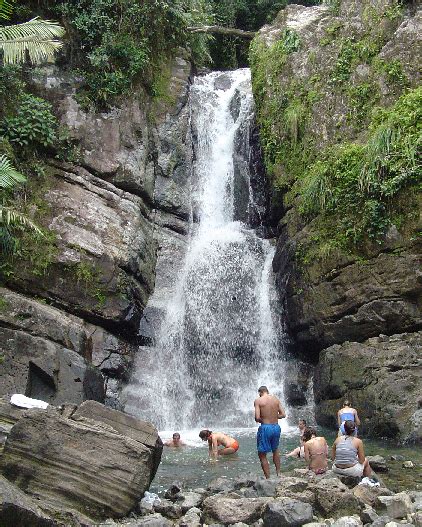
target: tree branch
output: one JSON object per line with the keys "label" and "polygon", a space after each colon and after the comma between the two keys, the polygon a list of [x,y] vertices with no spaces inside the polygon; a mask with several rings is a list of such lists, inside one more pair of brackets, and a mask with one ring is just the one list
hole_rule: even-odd
{"label": "tree branch", "polygon": [[188,27],[187,30],[192,33],[212,33],[233,36],[239,36],[237,37],[252,39],[256,33],[252,31],[245,31],[240,29],[223,27],[221,26],[199,26],[197,27]]}

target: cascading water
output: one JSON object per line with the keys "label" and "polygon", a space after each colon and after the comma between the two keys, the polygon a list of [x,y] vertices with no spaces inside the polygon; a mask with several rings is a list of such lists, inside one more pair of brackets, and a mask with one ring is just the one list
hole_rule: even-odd
{"label": "cascading water", "polygon": [[[199,426],[246,427],[254,424],[252,407],[259,385],[267,384],[271,392],[282,398],[284,342],[278,311],[279,307],[272,281],[271,265],[274,250],[269,241],[260,238],[244,223],[235,220],[239,217],[247,218],[254,205],[248,174],[248,159],[240,159],[235,150],[236,141],[244,142],[253,114],[249,69],[227,73],[215,72],[195,79],[190,96],[194,159],[192,170],[192,216],[200,220],[192,224],[185,261],[178,277],[176,290],[168,301],[159,336],[154,347],[143,347],[137,357],[131,380],[125,391],[126,411],[155,423],[159,429],[186,429]],[[238,197],[239,179],[246,182],[247,199]],[[240,148],[248,156],[248,148]]]}

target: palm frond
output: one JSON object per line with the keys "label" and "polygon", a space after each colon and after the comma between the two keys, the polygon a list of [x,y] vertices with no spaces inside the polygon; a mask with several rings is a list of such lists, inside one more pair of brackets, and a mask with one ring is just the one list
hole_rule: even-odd
{"label": "palm frond", "polygon": [[43,236],[42,230],[29,218],[24,214],[17,211],[11,207],[1,206],[0,204],[0,227],[12,228],[22,230],[31,230],[37,234]]}
{"label": "palm frond", "polygon": [[0,19],[9,19],[12,13],[13,8],[12,3],[11,1],[4,0],[0,0]]}
{"label": "palm frond", "polygon": [[17,184],[26,182],[26,177],[14,169],[7,157],[4,155],[0,155],[0,189],[4,189],[11,188]]}
{"label": "palm frond", "polygon": [[29,60],[35,64],[52,61],[56,52],[61,48],[63,44],[54,38],[64,36],[64,28],[57,23],[48,20],[44,20],[37,17],[27,22],[20,24],[0,27],[0,48],[3,52],[3,62],[6,64],[16,64],[24,62],[28,54]]}

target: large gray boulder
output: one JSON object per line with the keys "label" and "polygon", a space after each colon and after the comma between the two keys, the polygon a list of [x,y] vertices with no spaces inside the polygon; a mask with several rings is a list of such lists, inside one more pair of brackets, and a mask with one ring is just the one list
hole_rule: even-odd
{"label": "large gray boulder", "polygon": [[261,516],[265,506],[272,498],[237,498],[221,495],[214,495],[205,499],[203,503],[203,517],[206,524],[219,523],[225,525],[229,525],[241,522],[249,525],[258,520]]}
{"label": "large gray boulder", "polygon": [[354,405],[359,411],[364,432],[382,436],[388,436],[409,441],[422,441],[422,418],[419,406],[422,387],[422,331],[389,336],[380,336],[369,339],[363,343],[349,342],[339,345],[331,346],[322,353],[315,373],[314,386],[316,405],[316,415],[320,424],[333,425],[336,412],[341,405],[342,398],[346,396],[352,399]]}
{"label": "large gray boulder", "polygon": [[310,504],[301,502],[297,500],[289,498],[279,498],[271,502],[266,505],[263,515],[264,527],[299,527],[313,520],[313,510]]}
{"label": "large gray boulder", "polygon": [[156,431],[148,422],[135,425],[132,417],[126,423],[124,413],[119,421],[117,411],[111,410],[93,402],[98,414],[98,419],[86,417],[93,406],[82,407],[79,413],[68,418],[61,416],[55,408],[27,411],[10,431],[1,460],[2,471],[6,478],[31,496],[36,496],[47,510],[58,508],[77,512],[95,519],[102,519],[127,515],[136,505],[149,485],[159,458],[161,442]]}

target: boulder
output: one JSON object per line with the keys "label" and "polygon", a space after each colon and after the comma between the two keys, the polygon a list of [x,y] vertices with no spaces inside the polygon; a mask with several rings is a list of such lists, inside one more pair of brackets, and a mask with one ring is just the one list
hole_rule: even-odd
{"label": "boulder", "polygon": [[158,435],[157,430],[151,423],[137,419],[124,413],[110,408],[91,400],[82,403],[72,415],[72,419],[76,421],[85,419],[86,418],[102,422],[112,427],[117,433],[130,438],[140,443],[150,449],[153,462],[153,468],[151,474],[151,482],[154,477],[160,463],[163,447],[161,439]]}
{"label": "boulder", "polygon": [[254,484],[254,488],[256,492],[258,497],[276,497],[276,491],[280,482],[280,478],[271,478],[269,479],[260,479]]}
{"label": "boulder", "polygon": [[375,505],[376,510],[381,514],[384,514],[389,517],[393,519],[399,519],[406,518],[407,514],[413,513],[413,506],[412,501],[408,494],[403,492],[390,496],[380,496],[376,498]]}
{"label": "boulder", "polygon": [[388,468],[387,463],[385,458],[379,455],[374,455],[376,456],[367,456],[368,461],[372,469],[376,471],[377,472],[388,472]]}
{"label": "boulder", "polygon": [[221,477],[219,478],[215,478],[217,479],[211,481],[207,488],[208,493],[211,494],[215,494],[221,492],[231,492],[229,491],[235,490],[235,483],[231,480]]}
{"label": "boulder", "polygon": [[138,519],[134,522],[129,525],[132,527],[147,527],[173,527],[173,522],[158,513],[154,513],[143,518]]}
{"label": "boulder", "polygon": [[249,525],[260,518],[265,506],[272,498],[237,498],[222,496],[217,494],[206,498],[203,503],[203,509],[204,521],[209,524],[218,522],[227,525],[242,522]]}
{"label": "boulder", "polygon": [[316,405],[316,415],[320,424],[331,425],[342,399],[346,395],[353,400],[354,407],[358,407],[364,433],[397,438],[402,440],[417,441],[422,440],[422,421],[415,417],[419,410],[419,402],[422,385],[422,377],[420,373],[420,351],[422,344],[422,331],[389,336],[382,336],[371,338],[363,343],[353,342],[332,346],[321,353],[314,380],[314,389]]}
{"label": "boulder", "polygon": [[331,517],[338,518],[342,516],[355,514],[359,512],[360,508],[358,500],[348,488],[336,478],[326,478],[309,484],[309,490],[313,491],[315,495],[315,505],[323,517]]}
{"label": "boulder", "polygon": [[0,475],[0,525],[14,527],[55,527],[56,523],[53,519],[46,515],[39,507],[35,500],[28,496],[17,487]]}
{"label": "boulder", "polygon": [[315,501],[315,495],[313,491],[308,489],[309,481],[301,478],[293,477],[283,477],[279,483],[276,490],[276,497],[287,497],[295,499],[313,505]]}
{"label": "boulder", "polygon": [[367,505],[366,504],[362,510],[361,509],[360,517],[361,519],[364,524],[370,524],[379,518],[379,517],[375,511],[371,506]]}
{"label": "boulder", "polygon": [[363,523],[362,522],[358,516],[347,516],[337,519],[333,524],[332,522],[331,527],[363,527]]}
{"label": "boulder", "polygon": [[181,492],[176,495],[176,501],[181,508],[184,515],[189,509],[199,507],[203,500],[203,496],[194,492],[184,491],[186,492]]}
{"label": "boulder", "polygon": [[358,485],[352,489],[353,494],[362,504],[371,506],[372,507],[375,505],[377,497],[382,496],[391,496],[393,493],[389,490],[385,488],[381,487],[371,487],[367,485]]}
{"label": "boulder", "polygon": [[301,502],[297,500],[289,498],[277,498],[277,499],[268,503],[265,508],[263,514],[264,527],[299,527],[309,522],[313,519],[313,513],[311,504]]}
{"label": "boulder", "polygon": [[[131,430],[132,437],[124,435],[108,424],[79,415],[76,419],[62,417],[53,407],[46,410],[33,410],[25,414],[11,429],[1,460],[1,468],[6,477],[31,496],[35,496],[45,503],[59,503],[61,508],[73,510],[95,519],[124,516],[135,507],[144,492],[149,486],[155,466],[154,448],[143,444],[144,437],[139,433],[136,440],[135,426]],[[157,433],[154,444],[159,440]]]}
{"label": "boulder", "polygon": [[172,520],[181,518],[183,514],[182,509],[180,505],[171,501],[167,499],[161,499],[159,504],[154,505],[153,507],[155,511]]}
{"label": "boulder", "polygon": [[197,508],[193,508],[189,509],[183,517],[179,520],[178,525],[181,527],[200,527],[201,523],[201,510]]}

